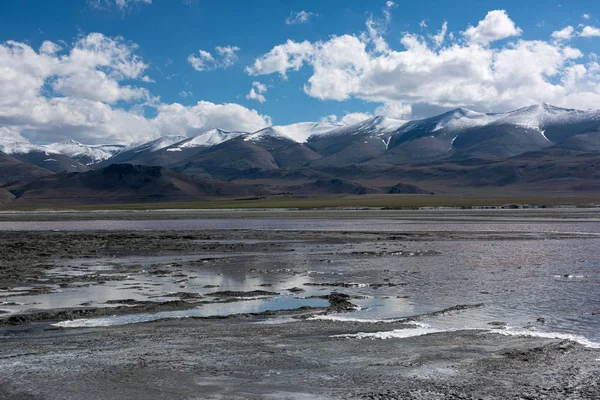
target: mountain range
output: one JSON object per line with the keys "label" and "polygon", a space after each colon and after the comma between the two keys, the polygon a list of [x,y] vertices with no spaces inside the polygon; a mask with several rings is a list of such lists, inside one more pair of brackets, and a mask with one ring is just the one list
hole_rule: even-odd
{"label": "mountain range", "polygon": [[[43,146],[0,139],[0,183],[17,199],[34,196],[36,184],[48,195],[48,184],[63,188],[77,182],[82,186],[86,178],[76,179],[72,173],[96,177],[93,173],[121,164],[163,168],[160,176],[183,182],[189,176],[199,182],[229,181],[244,188],[214,192],[184,190],[180,183],[168,186],[188,195],[266,195],[276,193],[311,195],[328,194],[461,192],[506,187],[527,190],[544,186],[542,182],[554,182],[553,191],[596,191],[599,187],[595,165],[600,156],[600,110],[575,110],[540,104],[504,113],[482,113],[460,108],[429,118],[407,122],[378,116],[350,125],[305,122],[284,126],[273,126],[254,132],[230,132],[215,128],[193,137],[164,136],[148,142],[131,145],[85,145],[72,140]],[[121,174],[151,174],[152,169],[122,170]],[[132,190],[151,197],[159,194],[128,188],[128,197],[135,197]],[[162,197],[176,198],[176,192]]]}

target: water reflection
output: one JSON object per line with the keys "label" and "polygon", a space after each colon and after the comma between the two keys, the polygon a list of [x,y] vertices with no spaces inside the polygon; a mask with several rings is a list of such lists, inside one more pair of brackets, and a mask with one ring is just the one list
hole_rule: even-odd
{"label": "water reflection", "polygon": [[[363,319],[392,319],[429,313],[461,304],[483,303],[484,307],[433,317],[429,323],[439,328],[490,328],[492,323],[582,335],[596,341],[600,340],[600,252],[600,239],[515,240],[436,240],[413,242],[387,240],[373,241],[366,239],[361,242],[286,242],[271,251],[230,253],[208,252],[202,254],[152,257],[139,256],[59,261],[38,284],[0,291],[0,309],[11,312],[35,309],[79,307],[83,304],[107,308],[109,300],[165,301],[178,298],[166,296],[183,292],[200,294],[207,301],[217,300],[209,294],[220,291],[247,291],[262,290],[279,293],[266,299],[202,305],[189,311],[117,317],[116,321],[133,321],[137,318],[150,318],[217,315],[326,304],[324,300],[310,298],[339,291],[352,296],[352,302],[363,308],[352,316]],[[47,287],[52,293],[23,295],[33,287]],[[56,285],[53,280],[61,277],[70,279],[67,285]],[[289,292],[290,288],[302,288],[302,293]],[[93,275],[99,279],[85,280]],[[584,224],[574,229],[586,229]]]}

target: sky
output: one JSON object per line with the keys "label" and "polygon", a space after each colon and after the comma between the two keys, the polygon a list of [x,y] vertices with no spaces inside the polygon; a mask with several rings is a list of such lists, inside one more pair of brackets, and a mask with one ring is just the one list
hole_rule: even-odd
{"label": "sky", "polygon": [[585,0],[459,0],[451,1],[278,0],[213,1],[195,0],[5,0],[0,3],[0,138],[44,144],[71,139],[90,144],[139,142],[167,135],[193,136],[215,127],[230,130],[255,131],[267,126],[309,121],[351,124],[376,115],[405,120],[423,118],[461,106],[484,112],[502,112],[542,102],[569,108],[600,108],[600,2]]}

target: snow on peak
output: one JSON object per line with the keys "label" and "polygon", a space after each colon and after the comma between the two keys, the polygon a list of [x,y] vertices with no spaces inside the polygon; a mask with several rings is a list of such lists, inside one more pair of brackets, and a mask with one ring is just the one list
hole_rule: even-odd
{"label": "snow on peak", "polygon": [[218,128],[215,128],[210,130],[171,146],[173,148],[183,149],[185,148],[208,147],[212,146],[217,145],[226,141],[237,137],[246,134],[245,132],[231,132],[223,130]]}
{"label": "snow on peak", "polygon": [[24,141],[0,140],[0,152],[4,153],[8,155],[15,154],[26,154],[32,152],[42,152],[46,154],[57,154],[58,152],[46,147],[32,144],[28,142]]}
{"label": "snow on peak", "polygon": [[361,123],[365,130],[369,130],[375,133],[386,133],[397,129],[404,125],[407,122],[403,120],[394,119],[381,116],[377,116]]}
{"label": "snow on peak", "polygon": [[582,111],[584,110],[567,109],[554,106],[544,103],[533,105],[502,114],[498,114],[500,118],[497,119],[496,123],[501,124],[512,124],[542,132],[548,125],[557,124],[563,124],[574,123],[584,119],[597,119],[599,112],[596,110]]}
{"label": "snow on peak", "polygon": [[325,133],[328,136],[354,135],[363,134],[373,134],[380,136],[398,129],[407,123],[406,121],[388,118],[381,116],[376,116],[355,124],[340,127]]}
{"label": "snow on peak", "polygon": [[171,146],[188,138],[187,136],[175,135],[166,135],[145,143],[135,146],[131,149],[136,153],[138,153],[147,151],[151,152],[155,152],[164,148]]}
{"label": "snow on peak", "polygon": [[71,139],[63,142],[50,144],[45,146],[55,152],[60,153],[69,157],[74,158],[86,157],[94,161],[90,164],[91,164],[105,160],[111,157],[123,149],[123,146],[115,145],[89,145],[83,144]]}
{"label": "snow on peak", "polygon": [[452,110],[439,116],[439,120],[432,130],[434,132],[444,129],[448,129],[454,131],[471,128],[472,127],[485,125],[493,120],[494,116],[464,108],[457,108],[459,109]]}
{"label": "snow on peak", "polygon": [[342,126],[340,123],[318,122],[301,122],[288,125],[272,127],[280,133],[292,140],[298,143],[304,143],[312,136],[320,135]]}
{"label": "snow on peak", "polygon": [[266,138],[282,138],[286,139],[291,140],[286,136],[273,127],[267,127],[256,132],[249,134],[244,135],[244,141],[260,141]]}

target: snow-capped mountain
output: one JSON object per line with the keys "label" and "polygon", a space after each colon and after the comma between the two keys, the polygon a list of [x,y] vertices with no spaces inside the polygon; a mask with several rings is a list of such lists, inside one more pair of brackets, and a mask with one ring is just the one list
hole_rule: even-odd
{"label": "snow-capped mountain", "polygon": [[374,157],[388,149],[391,136],[396,130],[404,125],[405,121],[377,116],[358,123],[337,128],[320,135],[314,135],[307,140],[306,145],[314,151],[324,157],[310,164],[316,167],[345,165],[351,163],[356,163]]}
{"label": "snow-capped mountain", "polygon": [[287,136],[274,127],[268,127],[258,131],[244,135],[243,138],[244,141],[252,141],[254,142],[271,139],[288,140],[292,140]]}
{"label": "snow-capped mountain", "polygon": [[301,122],[295,124],[275,126],[273,128],[281,134],[298,143],[305,143],[310,137],[324,134],[342,126],[340,123],[318,122]]}
{"label": "snow-capped mountain", "polygon": [[41,152],[48,156],[52,154],[60,154],[60,152],[51,149],[46,147],[37,145],[22,141],[4,140],[0,139],[0,152],[9,155],[26,154],[32,152]]}
{"label": "snow-capped mountain", "polygon": [[67,141],[46,145],[45,147],[55,152],[64,154],[76,160],[85,165],[92,165],[110,158],[125,148],[123,145],[86,145],[73,140],[67,140]]}
{"label": "snow-capped mountain", "polygon": [[454,109],[433,117],[409,122],[376,116],[355,124],[343,126],[324,122],[304,122],[288,125],[273,126],[254,132],[230,132],[215,128],[193,137],[179,136],[164,136],[148,142],[135,144],[124,149],[118,146],[91,146],[71,141],[44,146],[0,139],[0,151],[53,171],[67,170],[74,171],[85,170],[87,165],[97,168],[119,163],[164,166],[196,174],[219,174],[219,170],[227,171],[227,180],[235,176],[235,171],[286,169],[309,167],[319,170],[366,163],[386,166],[422,162],[471,158],[496,159],[510,157],[527,152],[553,148],[581,151],[600,151],[600,111],[566,109],[544,104],[539,104],[504,113],[482,113],[464,108]]}
{"label": "snow-capped mountain", "polygon": [[164,165],[157,162],[155,163],[148,163],[141,161],[145,158],[153,159],[153,154],[158,152],[184,140],[188,139],[188,136],[172,135],[168,135],[146,142],[140,143],[136,143],[124,149],[116,154],[112,157],[101,162],[96,165],[97,167],[102,168],[112,164],[120,164],[125,163],[149,165]]}
{"label": "snow-capped mountain", "polygon": [[526,107],[513,111],[502,114],[491,114],[490,117],[495,117],[493,123],[496,124],[512,124],[541,131],[553,125],[570,125],[580,123],[583,121],[600,121],[600,110],[581,110],[560,108],[544,103]]}
{"label": "snow-capped mountain", "polygon": [[200,147],[208,147],[216,145],[239,136],[247,134],[246,132],[230,132],[218,128],[214,128],[199,135],[185,139],[170,146],[168,146],[167,151],[181,151],[181,149],[195,148]]}
{"label": "snow-capped mountain", "polygon": [[187,136],[175,135],[166,135],[150,141],[142,143],[135,144],[129,147],[126,151],[131,151],[135,153],[150,152],[154,152],[172,145],[187,139]]}
{"label": "snow-capped mountain", "polygon": [[322,135],[330,137],[335,136],[342,136],[347,135],[351,136],[370,135],[381,136],[394,131],[406,124],[406,121],[379,116],[376,116],[355,124],[337,127],[337,128],[329,131]]}
{"label": "snow-capped mountain", "polygon": [[80,172],[87,171],[89,168],[77,161],[57,151],[51,149],[47,147],[33,144],[23,141],[16,141],[0,138],[0,152],[11,156],[23,162],[38,166],[53,172],[67,171],[72,172]]}

